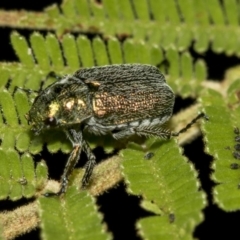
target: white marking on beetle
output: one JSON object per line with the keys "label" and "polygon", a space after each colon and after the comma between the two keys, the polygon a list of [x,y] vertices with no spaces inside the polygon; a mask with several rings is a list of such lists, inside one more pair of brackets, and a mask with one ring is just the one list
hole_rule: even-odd
{"label": "white marking on beetle", "polygon": [[141,128],[142,127],[148,127],[150,125],[151,121],[150,119],[145,119],[140,123],[139,127]]}
{"label": "white marking on beetle", "polygon": [[67,102],[66,101],[65,107],[68,109],[66,110],[71,110],[74,105],[74,100],[73,99],[71,100]]}
{"label": "white marking on beetle", "polygon": [[131,122],[128,124],[132,127],[136,127],[139,126],[139,121],[133,121],[135,122]]}
{"label": "white marking on beetle", "polygon": [[151,121],[150,126],[152,126],[160,124],[161,120],[159,118],[155,118]]}
{"label": "white marking on beetle", "polygon": [[71,76],[72,75],[68,75],[64,77],[64,78],[57,82],[57,83],[61,84],[64,84],[68,81]]}

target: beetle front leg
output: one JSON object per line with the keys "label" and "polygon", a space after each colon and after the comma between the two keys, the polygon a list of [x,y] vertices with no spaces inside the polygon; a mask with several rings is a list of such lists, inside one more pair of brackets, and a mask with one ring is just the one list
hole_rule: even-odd
{"label": "beetle front leg", "polygon": [[68,178],[74,168],[74,167],[78,161],[80,156],[81,150],[81,145],[76,145],[71,152],[64,170],[64,172],[61,178],[61,186],[59,192],[56,194],[61,195],[63,193],[65,193],[68,185]]}
{"label": "beetle front leg", "polygon": [[83,140],[83,144],[82,147],[84,152],[86,153],[88,161],[87,162],[85,166],[85,170],[86,168],[84,175],[82,179],[82,186],[83,190],[89,183],[89,181],[93,171],[93,169],[96,163],[96,158],[89,146],[87,142]]}
{"label": "beetle front leg", "polygon": [[59,192],[55,193],[45,193],[44,196],[48,197],[53,196],[60,195],[63,193],[65,193],[68,185],[68,178],[77,162],[78,162],[82,148],[83,143],[84,145],[82,138],[82,132],[76,132],[75,130],[71,129],[70,129],[66,131],[67,136],[70,140],[71,141],[73,146],[73,150],[71,152],[64,170],[64,172],[61,178],[61,184]]}

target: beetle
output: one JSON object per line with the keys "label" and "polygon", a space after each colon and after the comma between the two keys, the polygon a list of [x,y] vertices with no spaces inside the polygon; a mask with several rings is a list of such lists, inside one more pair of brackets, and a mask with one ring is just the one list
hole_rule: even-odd
{"label": "beetle", "polygon": [[[95,157],[90,148],[87,142],[83,137],[83,132],[86,131],[98,135],[112,134],[113,138],[118,139],[123,139],[135,134],[143,136],[154,136],[167,139],[172,136],[176,136],[185,131],[200,118],[206,115],[200,113],[194,120],[183,129],[177,133],[173,133],[160,127],[172,116],[175,99],[175,95],[162,74],[157,67],[144,64],[117,64],[104,66],[81,69],[77,71],[72,75],[65,76],[41,91],[35,99],[31,108],[28,114],[28,121],[35,134],[39,134],[42,131],[51,128],[61,128],[66,134],[67,138],[71,141],[73,148],[70,154],[61,179],[61,184],[60,191],[55,194],[59,195],[65,192],[68,184],[68,178],[79,158],[81,151],[86,153],[88,160],[85,167],[86,169],[82,181],[82,188],[87,186],[96,162]],[[56,193],[50,193],[45,196],[53,195]]]}

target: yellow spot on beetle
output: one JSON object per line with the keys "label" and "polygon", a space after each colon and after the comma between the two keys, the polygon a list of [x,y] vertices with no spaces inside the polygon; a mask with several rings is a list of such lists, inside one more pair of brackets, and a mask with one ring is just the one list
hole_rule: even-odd
{"label": "yellow spot on beetle", "polygon": [[99,117],[103,117],[106,113],[106,111],[103,107],[103,103],[102,103],[101,99],[96,99],[94,98],[92,103],[93,105],[93,110],[95,114]]}
{"label": "yellow spot on beetle", "polygon": [[100,83],[98,81],[94,80],[87,80],[84,82],[90,84],[95,87],[99,87],[100,85]]}
{"label": "yellow spot on beetle", "polygon": [[79,98],[77,102],[79,106],[85,107],[86,105],[84,101],[80,99]]}
{"label": "yellow spot on beetle", "polygon": [[56,102],[52,102],[49,106],[49,117],[51,117],[56,116],[54,115],[58,112],[59,108],[59,104]]}

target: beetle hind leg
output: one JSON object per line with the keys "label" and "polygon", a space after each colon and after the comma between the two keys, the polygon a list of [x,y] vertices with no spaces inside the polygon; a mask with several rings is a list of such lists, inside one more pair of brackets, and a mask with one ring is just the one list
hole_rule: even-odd
{"label": "beetle hind leg", "polygon": [[192,125],[196,123],[199,119],[203,118],[208,121],[209,119],[209,117],[204,113],[202,112],[200,113],[190,122],[183,128],[179,131],[177,132],[173,132],[170,134],[174,137],[175,137],[179,136],[182,133],[186,132],[189,128],[191,128]]}
{"label": "beetle hind leg", "polygon": [[135,130],[135,128],[126,128],[126,129],[113,133],[112,134],[113,138],[117,139],[115,140],[122,139],[126,138],[136,133]]}
{"label": "beetle hind leg", "polygon": [[116,133],[113,133],[113,137],[116,139],[121,139],[126,138],[135,134],[142,136],[150,137],[152,136],[160,138],[169,139],[171,135],[171,132],[168,130],[154,126],[146,127],[137,127],[125,129]]}

